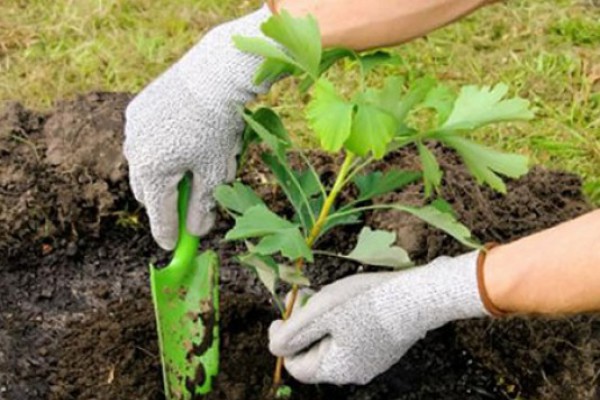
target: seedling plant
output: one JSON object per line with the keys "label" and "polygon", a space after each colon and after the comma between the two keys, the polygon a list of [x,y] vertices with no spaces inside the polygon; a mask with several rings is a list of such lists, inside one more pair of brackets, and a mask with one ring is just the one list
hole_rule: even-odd
{"label": "seedling plant", "polygon": [[[457,152],[478,183],[487,185],[503,194],[507,190],[502,177],[518,178],[527,172],[527,158],[521,155],[500,153],[470,140],[468,133],[492,123],[527,120],[534,117],[527,100],[506,97],[508,89],[503,83],[490,87],[465,86],[457,93],[429,76],[416,79],[409,86],[400,76],[390,76],[379,86],[368,84],[368,75],[381,65],[402,62],[397,56],[380,50],[360,54],[345,48],[322,49],[320,32],[316,20],[311,16],[296,19],[283,10],[260,27],[267,38],[234,37],[235,44],[243,51],[259,55],[265,59],[254,78],[257,85],[286,75],[297,80],[297,88],[310,97],[303,114],[322,151],[344,154],[332,185],[325,183],[301,148],[294,143],[277,113],[269,107],[241,111],[247,124],[244,136],[244,149],[253,144],[262,143],[262,160],[270,170],[294,211],[292,219],[274,213],[251,188],[239,182],[220,186],[215,192],[216,201],[235,218],[235,225],[226,235],[226,240],[245,242],[246,251],[238,256],[240,263],[252,269],[272,295],[284,319],[289,319],[299,286],[310,285],[303,268],[314,262],[316,248],[320,239],[335,227],[360,223],[363,213],[380,209],[392,209],[410,214],[447,233],[466,246],[479,247],[469,230],[458,221],[449,204],[439,197],[444,172],[426,143],[439,142]],[[355,248],[348,254],[338,256],[364,264],[392,268],[405,268],[413,265],[406,251],[395,245],[396,233],[365,227],[360,231]],[[404,146],[416,146],[423,171],[392,170],[369,172],[371,163]],[[397,190],[423,179],[428,206],[416,207],[400,204],[373,204],[373,198]],[[350,93],[335,85],[326,72],[336,63],[344,63],[344,68],[356,68],[359,73],[359,82]],[[286,396],[291,390],[281,383],[282,359],[277,359],[273,386],[279,396]],[[292,294],[287,304],[282,304],[275,291],[280,280],[292,285]],[[358,194],[354,199],[342,201],[338,196],[346,187],[354,185]],[[292,152],[301,156],[304,168],[293,168],[288,157]]]}

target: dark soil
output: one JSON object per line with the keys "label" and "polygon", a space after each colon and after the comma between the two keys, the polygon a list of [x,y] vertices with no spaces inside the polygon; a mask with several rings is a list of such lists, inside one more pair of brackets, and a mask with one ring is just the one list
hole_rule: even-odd
{"label": "dark soil", "polygon": [[[0,399],[162,399],[161,377],[147,270],[148,263],[169,257],[152,242],[144,215],[128,190],[125,162],[121,155],[123,110],[130,96],[123,94],[96,93],[58,104],[50,114],[40,114],[10,103],[0,115],[0,153],[2,169],[0,176]],[[427,335],[396,366],[365,387],[302,386],[290,379],[295,399],[593,399],[596,395],[600,348],[600,324],[592,315],[556,320],[516,318],[502,321],[466,321],[448,325]],[[535,168],[526,177],[509,183],[509,195],[503,196],[475,185],[451,151],[434,148],[442,157],[445,177],[443,197],[455,207],[461,219],[481,241],[509,241],[580,215],[590,209],[581,194],[579,179],[574,175]],[[236,246],[221,240],[232,221],[221,215],[211,236],[203,240],[203,247],[216,249],[221,256],[222,316],[222,371],[211,399],[261,399],[270,382],[274,361],[267,351],[267,327],[278,314],[269,297],[253,276],[233,262]],[[398,213],[376,213],[366,217],[369,226],[395,230],[415,261],[424,262],[442,254],[455,255],[466,250],[450,238],[412,218]],[[242,179],[255,187],[275,209],[283,210],[284,202],[255,153],[244,169]],[[358,271],[357,264],[321,257],[308,273],[315,288]],[[334,252],[352,247],[359,225],[333,232],[318,245]],[[409,149],[385,159],[379,167],[419,168],[414,151]],[[420,204],[423,188],[416,183],[403,192],[377,200]],[[310,154],[322,175],[333,173],[332,157],[314,152]]]}

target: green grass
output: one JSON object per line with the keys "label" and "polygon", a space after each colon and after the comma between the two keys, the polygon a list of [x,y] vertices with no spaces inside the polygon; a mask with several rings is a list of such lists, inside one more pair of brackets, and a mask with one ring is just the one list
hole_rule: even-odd
{"label": "green grass", "polygon": [[[422,39],[400,47],[396,50],[404,60],[403,65],[381,69],[373,84],[389,73],[405,75],[409,81],[423,75],[433,75],[455,87],[468,83],[491,84],[502,81],[509,85],[513,92],[531,100],[537,111],[537,119],[531,123],[510,125],[486,130],[477,134],[483,142],[494,147],[529,155],[535,163],[576,172],[584,178],[587,194],[600,205],[600,23],[600,6],[593,0],[557,0],[550,2],[516,0],[490,7]],[[51,2],[39,0],[8,0],[0,2],[0,100],[21,100],[31,107],[47,108],[53,100],[92,90],[137,91],[175,60],[211,26],[231,17],[243,14],[257,7],[258,1],[220,0],[56,0]],[[287,89],[291,83],[287,81],[275,86],[266,98],[284,114],[297,137],[310,145],[311,141],[299,112],[298,102],[305,100]],[[351,83],[354,73],[341,66],[334,71],[335,79]]]}

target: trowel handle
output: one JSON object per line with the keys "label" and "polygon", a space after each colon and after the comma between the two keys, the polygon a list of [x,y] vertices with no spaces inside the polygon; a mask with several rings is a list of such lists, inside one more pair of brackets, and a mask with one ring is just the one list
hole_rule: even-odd
{"label": "trowel handle", "polygon": [[190,265],[198,253],[199,237],[190,233],[187,229],[187,217],[190,193],[191,192],[192,178],[191,173],[186,173],[186,174],[179,184],[178,191],[178,208],[179,230],[179,234],[177,243],[171,263],[179,265]]}

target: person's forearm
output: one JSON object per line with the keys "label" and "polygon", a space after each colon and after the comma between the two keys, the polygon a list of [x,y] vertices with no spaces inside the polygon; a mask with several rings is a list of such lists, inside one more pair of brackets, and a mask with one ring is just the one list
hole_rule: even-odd
{"label": "person's forearm", "polygon": [[487,256],[484,269],[484,283],[492,303],[501,310],[512,313],[564,314],[596,311],[600,311],[600,209],[576,219],[508,244],[492,249]]}
{"label": "person's forearm", "polygon": [[424,35],[461,17],[470,13],[484,5],[496,2],[488,0],[336,0],[274,0],[269,2],[276,13],[283,9],[296,16],[310,14],[314,15],[318,20],[322,35],[322,40],[325,47],[341,46],[359,50],[363,50],[377,47],[400,44]]}

